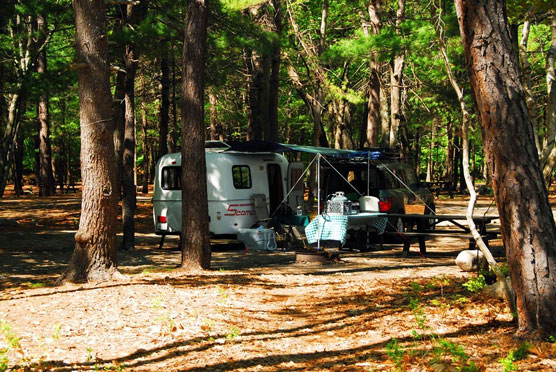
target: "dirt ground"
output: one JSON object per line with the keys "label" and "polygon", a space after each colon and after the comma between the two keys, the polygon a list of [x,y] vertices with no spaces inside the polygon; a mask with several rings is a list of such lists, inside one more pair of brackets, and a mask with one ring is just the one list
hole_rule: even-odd
{"label": "dirt ground", "polygon": [[[413,254],[407,259],[401,258],[401,245],[392,244],[369,252],[343,251],[338,262],[326,265],[295,263],[295,251],[247,252],[235,246],[214,245],[212,270],[192,276],[175,270],[180,260],[176,239],[169,238],[163,249],[158,249],[159,238],[152,234],[151,195],[140,195],[138,202],[137,249],[133,252],[118,252],[119,269],[129,280],[98,284],[89,283],[55,286],[54,281],[67,265],[73,250],[73,236],[78,226],[80,202],[79,194],[72,193],[43,199],[30,195],[17,199],[10,195],[0,200],[0,218],[17,221],[17,226],[0,226],[0,371],[9,368],[27,370],[226,371],[384,371],[397,370],[420,371],[498,371],[511,370],[556,371],[555,344],[539,342],[526,345],[512,338],[517,326],[504,302],[469,292],[462,284],[477,275],[463,272],[454,264],[455,256],[468,245],[464,240],[446,238],[427,241],[428,253],[424,258],[412,247]],[[441,198],[437,202],[437,213],[465,213],[465,197]],[[478,213],[498,214],[489,197],[479,199]],[[504,261],[502,242],[496,239],[491,245],[498,260]]]}

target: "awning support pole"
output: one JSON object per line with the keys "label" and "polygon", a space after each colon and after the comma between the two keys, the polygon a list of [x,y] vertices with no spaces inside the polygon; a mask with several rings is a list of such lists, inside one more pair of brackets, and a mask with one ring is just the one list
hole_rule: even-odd
{"label": "awning support pole", "polygon": [[370,150],[367,155],[367,190],[366,195],[369,196],[370,194]]}
{"label": "awning support pole", "polygon": [[317,234],[317,250],[320,250],[320,240],[321,234],[319,222],[320,220],[320,213],[321,209],[320,202],[321,202],[320,195],[321,188],[320,181],[320,165],[321,153],[317,154],[317,225],[318,229]]}

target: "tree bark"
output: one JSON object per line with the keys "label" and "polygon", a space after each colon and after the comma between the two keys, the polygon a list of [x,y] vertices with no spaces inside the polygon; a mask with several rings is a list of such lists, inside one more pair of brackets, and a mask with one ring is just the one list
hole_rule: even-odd
{"label": "tree bark", "polygon": [[267,137],[265,135],[268,131],[268,107],[269,91],[270,61],[269,56],[259,55],[253,50],[247,50],[245,54],[245,62],[248,79],[247,80],[247,94],[248,98],[247,102],[248,116],[248,140],[262,140]]}
{"label": "tree bark", "polygon": [[[125,77],[124,90],[125,117],[124,124],[123,168],[122,177],[123,196],[122,201],[123,237],[121,248],[124,250],[135,250],[135,220],[136,198],[137,189],[136,184],[136,139],[135,96],[135,80],[139,55],[137,48],[132,41],[125,45],[124,56],[123,55],[126,73]],[[129,4],[121,5],[125,23],[129,29],[133,30],[133,27],[138,25],[146,13],[148,1],[144,0],[139,5]]]}
{"label": "tree bark", "polygon": [[[43,90],[39,96],[38,105],[38,113],[39,129],[38,133],[39,141],[39,162],[40,166],[39,175],[40,179],[39,186],[39,196],[47,196],[54,195],[56,187],[52,167],[52,156],[50,134],[50,125],[48,108],[49,100],[48,93]],[[37,15],[37,30],[39,34],[39,44],[41,45],[45,42],[47,32],[46,19],[43,15]],[[44,75],[47,70],[47,65],[46,50],[44,47],[39,53],[37,59],[37,74]]]}
{"label": "tree bark", "polygon": [[145,105],[144,96],[141,102],[141,135],[143,155],[143,167],[142,190],[143,195],[148,193],[148,187],[150,176],[150,148],[147,133],[148,126],[146,105]]}
{"label": "tree bark", "polygon": [[172,110],[172,123],[168,138],[168,148],[170,153],[178,152],[178,143],[180,131],[178,125],[177,95],[176,94],[176,64],[175,60],[174,51],[172,47],[172,104],[171,102]]}
{"label": "tree bark", "polygon": [[116,268],[115,230],[117,210],[117,193],[114,189],[114,163],[113,122],[111,110],[112,102],[110,88],[107,40],[105,21],[104,0],[74,0],[77,61],[87,67],[78,69],[81,139],[81,167],[83,187],[82,194],[82,209],[78,231],[75,236],[76,243],[72,258],[67,269],[58,280],[80,281],[82,280],[95,281],[109,280],[120,276]]}
{"label": "tree bark", "polygon": [[389,147],[390,138],[390,127],[389,104],[388,94],[386,89],[381,89],[380,94],[381,120],[381,124],[380,147]]}
{"label": "tree bark", "polygon": [[283,29],[281,0],[272,0],[274,11],[272,31],[276,34],[276,38],[272,46],[271,54],[270,69],[268,108],[269,135],[267,140],[272,141],[278,141],[279,134],[278,133],[279,128],[278,117],[278,108],[280,72],[281,57],[280,59],[281,49],[280,44],[282,29]]}
{"label": "tree bark", "polygon": [[454,152],[455,150],[453,140],[454,142],[453,133],[454,130],[452,122],[449,118],[446,127],[446,131],[447,141],[446,152],[445,156],[446,158],[445,162],[446,166],[443,177],[444,181],[452,181],[454,172]]}
{"label": "tree bark", "polygon": [[207,28],[208,0],[188,0],[185,16],[184,45],[183,53],[182,110],[182,176],[181,180],[182,188],[182,260],[181,267],[188,270],[210,269],[211,254],[206,179],[206,166],[204,144],[205,139],[204,112],[204,81]]}
{"label": "tree bark", "polygon": [[[403,72],[405,61],[405,57],[403,51],[391,61],[390,67],[391,101],[390,99],[391,114],[391,118],[389,141],[389,145],[392,149],[397,146],[398,142],[397,138],[399,127],[401,123],[403,114],[402,109],[402,98]],[[396,14],[396,25],[397,33],[401,35],[400,27],[405,18],[405,0],[398,0],[398,8]]]}
{"label": "tree bark", "polygon": [[5,189],[9,171],[8,165],[11,154],[12,153],[13,143],[17,135],[23,103],[22,96],[18,93],[13,93],[9,95],[7,122],[3,133],[0,133],[0,197],[2,197]]}
{"label": "tree bark", "polygon": [[521,85],[518,59],[513,47],[506,15],[505,2],[489,0],[456,0],[456,6],[466,59],[467,68],[484,131],[485,149],[489,166],[492,172],[493,186],[501,223],[501,230],[513,286],[517,295],[518,335],[530,337],[546,337],[556,329],[556,318],[552,315],[556,304],[556,249],[555,226],[534,142],[533,128],[529,117],[523,89]]}
{"label": "tree bark", "polygon": [[[136,141],[135,134],[136,130],[135,125],[135,91],[134,87],[137,64],[135,58],[134,47],[131,45],[126,45],[124,55],[124,60],[126,73],[124,87],[124,103],[125,107],[124,124],[124,128],[122,181],[122,189],[123,193],[122,204],[123,238],[121,248],[125,250],[133,250],[135,246],[135,233],[134,214],[136,206],[135,164],[135,155]],[[132,7],[132,5],[127,5],[127,7]]]}
{"label": "tree bark", "polygon": [[421,155],[422,157],[420,140],[421,136],[421,129],[419,126],[416,130],[416,133],[414,141],[415,157],[415,168],[414,168],[419,179],[421,178]]}
{"label": "tree bark", "polygon": [[224,136],[222,130],[222,126],[218,118],[217,107],[218,103],[218,99],[213,89],[210,89],[208,93],[209,102],[210,106],[209,105],[210,115],[210,139],[215,140],[224,141]]}
{"label": "tree bark", "polygon": [[405,120],[401,120],[400,123],[399,132],[400,154],[401,160],[411,165],[412,161],[410,154],[410,148],[409,131],[407,127],[407,123]]}
{"label": "tree bark", "polygon": [[556,11],[553,11],[551,18],[551,45],[547,54],[546,61],[547,102],[546,107],[546,126],[548,130],[548,139],[547,144],[542,153],[541,162],[543,177],[547,186],[549,186],[552,175],[552,172],[556,164],[556,74],[555,70],[556,54]]}
{"label": "tree bark", "polygon": [[160,111],[159,134],[159,146],[157,158],[158,159],[168,153],[168,135],[169,119],[170,97],[170,71],[167,53],[163,53],[160,64],[161,70],[161,102]]}
{"label": "tree bark", "polygon": [[[369,63],[370,74],[369,79],[369,96],[367,106],[366,129],[366,145],[369,147],[377,147],[379,144],[379,135],[382,127],[381,118],[381,98],[380,65],[377,54],[373,53],[370,58]],[[380,9],[381,7],[381,0],[377,1],[371,1],[368,7],[368,11],[370,22],[369,26],[371,30],[369,33],[369,28],[364,22],[363,29],[366,36],[371,35],[378,35],[381,31],[382,26]]]}
{"label": "tree bark", "polygon": [[14,152],[13,156],[14,164],[14,169],[13,173],[14,181],[14,189],[16,196],[20,196],[23,192],[23,168],[24,146],[24,136],[21,134],[19,134],[16,139]]}
{"label": "tree bark", "polygon": [[[527,19],[523,22],[522,35],[519,45],[519,55],[521,66],[522,75],[524,91],[531,121],[535,129],[534,133],[537,150],[540,155],[542,148],[537,131],[537,127],[535,111],[535,107],[536,105],[532,88],[531,67],[528,58],[528,42],[531,22]],[[526,17],[529,18],[531,14],[527,14]]]}
{"label": "tree bark", "polygon": [[114,133],[113,137],[115,150],[115,156],[114,160],[116,181],[114,190],[118,194],[118,198],[120,198],[122,191],[123,158],[124,142],[125,116],[125,72],[118,71],[116,78],[116,82],[112,109],[114,124]]}

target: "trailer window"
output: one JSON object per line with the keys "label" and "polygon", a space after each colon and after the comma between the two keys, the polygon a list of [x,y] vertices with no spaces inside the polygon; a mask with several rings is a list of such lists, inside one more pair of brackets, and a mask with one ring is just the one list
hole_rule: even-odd
{"label": "trailer window", "polygon": [[162,167],[162,179],[161,186],[163,190],[181,190],[181,167],[174,166],[172,167]]}
{"label": "trailer window", "polygon": [[235,189],[247,189],[251,188],[252,184],[251,179],[250,170],[249,166],[243,165],[237,165],[232,167],[233,182]]}

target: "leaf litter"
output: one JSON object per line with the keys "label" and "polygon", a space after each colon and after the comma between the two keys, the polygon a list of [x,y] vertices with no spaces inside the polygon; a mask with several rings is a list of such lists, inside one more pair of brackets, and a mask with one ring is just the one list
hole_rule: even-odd
{"label": "leaf litter", "polygon": [[[339,262],[328,265],[295,264],[295,252],[245,252],[232,247],[214,246],[213,270],[198,274],[189,274],[173,269],[179,264],[180,252],[174,249],[177,240],[168,239],[167,248],[157,250],[158,238],[151,233],[151,211],[148,197],[138,199],[137,248],[134,252],[118,252],[119,268],[128,278],[127,282],[89,283],[54,286],[54,281],[71,257],[80,201],[72,194],[44,200],[32,197],[0,200],[0,217],[17,219],[19,226],[0,232],[0,289],[0,318],[3,324],[0,339],[0,363],[16,370],[237,371],[392,371],[503,371],[514,366],[516,370],[549,371],[556,367],[554,343],[534,342],[524,357],[516,361],[507,357],[523,343],[511,337],[517,328],[505,303],[466,291],[462,284],[476,274],[461,272],[454,264],[455,255],[465,247],[465,242],[456,240],[428,241],[429,258],[413,255],[402,260],[400,245],[394,245],[364,253],[343,251]],[[465,199],[447,202],[446,213],[465,210]],[[503,249],[499,240],[492,244],[500,256]]]}

